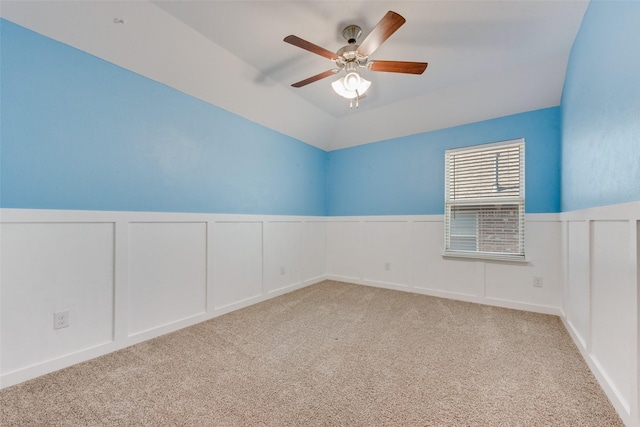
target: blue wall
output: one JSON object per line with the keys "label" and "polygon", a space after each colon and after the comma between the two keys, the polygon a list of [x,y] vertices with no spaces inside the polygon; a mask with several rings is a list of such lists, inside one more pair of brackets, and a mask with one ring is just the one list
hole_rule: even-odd
{"label": "blue wall", "polygon": [[328,170],[328,215],[399,215],[444,214],[444,154],[446,149],[521,138],[525,137],[525,179],[526,211],[530,213],[560,212],[560,107],[554,107],[456,127],[409,136],[330,152]]}
{"label": "blue wall", "polygon": [[2,108],[1,145],[1,183],[0,206],[10,208],[239,213],[249,214],[326,215],[326,171],[327,153],[119,67],[25,29],[5,20],[1,20],[1,97]]}
{"label": "blue wall", "polygon": [[308,145],[124,69],[0,19],[1,32],[2,114],[1,141],[0,206],[7,208],[66,209],[304,215],[387,215],[442,214],[444,210],[444,153],[446,149],[525,137],[526,141],[526,209],[529,213],[560,211],[560,108],[556,107],[326,153]]}
{"label": "blue wall", "polygon": [[591,1],[571,52],[562,98],[562,210],[566,211],[640,200],[640,1]]}

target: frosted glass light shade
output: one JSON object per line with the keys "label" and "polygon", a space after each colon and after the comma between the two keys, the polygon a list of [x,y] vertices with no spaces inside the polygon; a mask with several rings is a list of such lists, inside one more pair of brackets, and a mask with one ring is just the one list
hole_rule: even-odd
{"label": "frosted glass light shade", "polygon": [[[361,96],[367,91],[371,84],[371,82],[361,77],[355,73],[349,73],[346,77],[342,77],[332,83],[332,87],[337,94],[345,98],[349,99],[353,99],[359,96]],[[351,90],[347,85],[348,82],[346,81],[350,74],[354,74],[358,77],[359,81],[358,85]]]}
{"label": "frosted glass light shade", "polygon": [[347,90],[352,91],[356,91],[359,86],[361,82],[361,79],[357,72],[349,72],[344,78],[344,85]]}

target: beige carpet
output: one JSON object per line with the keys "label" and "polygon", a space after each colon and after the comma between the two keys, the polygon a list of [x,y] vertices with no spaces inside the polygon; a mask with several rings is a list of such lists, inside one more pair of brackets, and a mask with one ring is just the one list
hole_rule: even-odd
{"label": "beige carpet", "polygon": [[472,304],[395,291],[334,282],[324,282],[194,326],[0,391],[1,426],[131,426],[135,425],[166,426],[384,426],[623,426],[557,317]]}

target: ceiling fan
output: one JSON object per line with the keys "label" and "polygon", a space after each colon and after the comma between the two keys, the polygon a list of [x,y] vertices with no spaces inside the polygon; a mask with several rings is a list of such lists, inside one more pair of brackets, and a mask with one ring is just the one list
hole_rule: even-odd
{"label": "ceiling fan", "polygon": [[361,27],[354,25],[350,25],[345,28],[342,33],[348,44],[340,49],[335,53],[309,42],[294,35],[290,35],[284,38],[285,42],[309,51],[334,61],[337,67],[292,84],[296,89],[333,75],[343,70],[347,71],[345,76],[332,83],[333,89],[340,95],[351,100],[351,107],[355,98],[357,108],[359,98],[362,98],[371,83],[360,76],[359,68],[380,72],[390,72],[421,75],[429,65],[425,62],[392,61],[386,60],[370,60],[369,58],[379,47],[385,41],[406,22],[405,18],[393,11],[389,11],[384,16],[367,36],[361,44],[355,44],[362,33]]}

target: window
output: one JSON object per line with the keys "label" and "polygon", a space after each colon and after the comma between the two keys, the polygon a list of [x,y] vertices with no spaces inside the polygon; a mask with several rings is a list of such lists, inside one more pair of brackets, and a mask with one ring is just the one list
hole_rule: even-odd
{"label": "window", "polygon": [[495,258],[502,259],[524,260],[524,139],[449,150],[445,151],[445,255]]}

